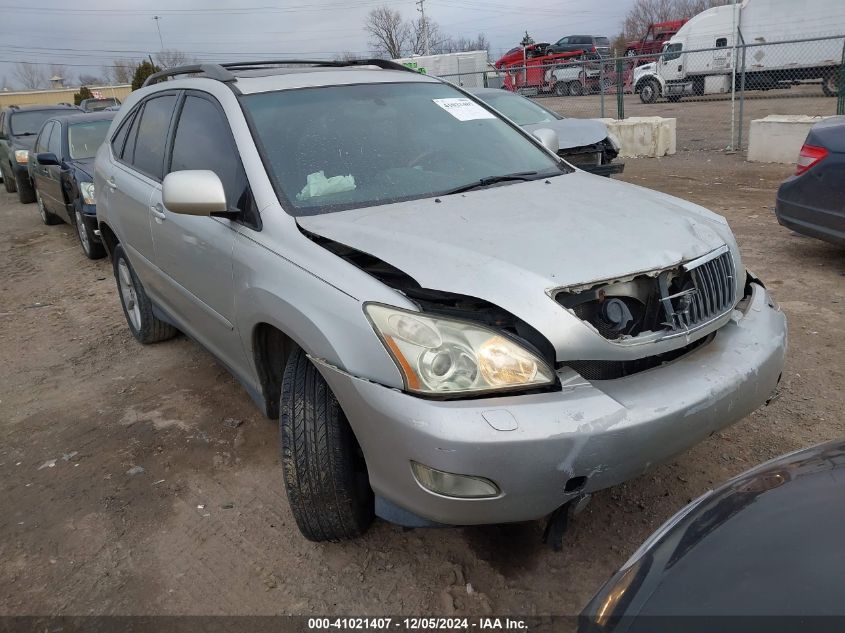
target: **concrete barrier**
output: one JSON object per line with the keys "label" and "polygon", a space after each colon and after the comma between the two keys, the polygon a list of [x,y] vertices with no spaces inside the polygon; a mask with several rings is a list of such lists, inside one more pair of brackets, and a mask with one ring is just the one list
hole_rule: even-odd
{"label": "concrete barrier", "polygon": [[657,157],[676,154],[676,119],[659,117],[631,117],[622,120],[610,119],[599,119],[607,125],[609,131],[621,145],[620,157],[626,158],[643,157]]}
{"label": "concrete barrier", "polygon": [[751,121],[747,160],[757,162],[794,164],[801,148],[812,125],[829,117],[797,115],[769,115],[764,118]]}

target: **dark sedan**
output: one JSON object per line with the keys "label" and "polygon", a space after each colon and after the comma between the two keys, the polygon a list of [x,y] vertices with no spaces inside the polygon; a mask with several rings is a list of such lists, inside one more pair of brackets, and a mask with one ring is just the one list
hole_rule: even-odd
{"label": "dark sedan", "polygon": [[782,183],[778,191],[775,212],[780,224],[798,233],[840,245],[845,247],[845,116],[837,116],[818,123],[812,127],[800,152],[795,174]]}
{"label": "dark sedan", "polygon": [[[845,568],[845,546],[843,539],[845,512],[845,439],[788,454],[752,469],[692,502],[658,529],[597,593],[580,616],[580,632],[703,631],[766,631],[831,630],[830,625],[841,626],[845,612],[845,586],[842,581]],[[805,619],[810,616],[839,616],[839,620]]]}
{"label": "dark sedan", "polygon": [[29,168],[41,217],[45,224],[54,224],[63,220],[76,227],[83,250],[90,259],[98,259],[106,254],[98,234],[94,191],[93,164],[97,150],[104,140],[115,112],[99,112],[57,117],[48,120],[41,129],[30,158]]}

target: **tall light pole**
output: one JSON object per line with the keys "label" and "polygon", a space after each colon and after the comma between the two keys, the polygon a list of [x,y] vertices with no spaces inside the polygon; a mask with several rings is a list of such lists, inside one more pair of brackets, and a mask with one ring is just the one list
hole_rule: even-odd
{"label": "tall light pole", "polygon": [[415,4],[419,6],[418,10],[421,14],[422,27],[423,33],[424,50],[426,55],[430,55],[429,31],[428,27],[428,23],[425,14],[424,4],[425,0],[418,0]]}
{"label": "tall light pole", "polygon": [[162,51],[164,50],[163,41],[160,28],[159,22],[161,18],[161,16],[156,15],[152,18],[155,22],[156,26],[158,35],[160,42],[160,50]]}

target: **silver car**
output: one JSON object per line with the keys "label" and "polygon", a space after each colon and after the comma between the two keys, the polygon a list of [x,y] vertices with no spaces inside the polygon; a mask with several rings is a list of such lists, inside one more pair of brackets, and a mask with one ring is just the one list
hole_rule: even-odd
{"label": "silver car", "polygon": [[557,516],[595,491],[633,478],[753,411],[770,397],[779,380],[786,346],[786,319],[761,282],[745,270],[732,233],[723,217],[679,199],[573,169],[549,150],[551,130],[527,132],[457,87],[386,61],[185,66],[154,75],[123,104],[96,159],[95,181],[100,234],[109,251],[128,327],[142,344],[164,341],[181,330],[207,348],[231,370],[269,419],[279,418],[283,469],[289,501],[301,532],[311,540],[337,540],[361,535],[375,515],[405,525],[501,523]]}

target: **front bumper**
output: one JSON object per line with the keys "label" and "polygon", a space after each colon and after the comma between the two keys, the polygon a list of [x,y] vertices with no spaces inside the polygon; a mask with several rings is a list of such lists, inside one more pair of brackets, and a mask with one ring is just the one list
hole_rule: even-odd
{"label": "front bumper", "polygon": [[[614,381],[581,382],[557,392],[457,401],[425,400],[352,376],[317,360],[316,364],[340,402],[365,455],[372,487],[377,495],[419,517],[445,524],[483,524],[521,521],[542,518],[577,495],[619,484],[691,447],[714,432],[737,421],[765,402],[778,384],[786,347],[786,320],[762,286],[755,284],[746,312],[735,311],[731,321],[720,329],[713,341],[668,365]],[[456,499],[434,494],[420,487],[411,473],[411,460],[448,472],[486,477],[500,486],[500,496],[486,499]],[[484,419],[492,413],[513,417],[514,430],[497,430]],[[567,492],[564,486],[574,477],[587,478],[577,491]]]}
{"label": "front bumper", "polygon": [[610,177],[611,175],[623,173],[626,164],[619,162],[614,162],[601,165],[589,166],[584,165],[579,167],[583,170],[596,175]]}

